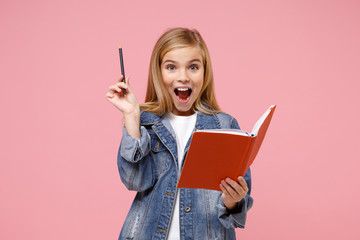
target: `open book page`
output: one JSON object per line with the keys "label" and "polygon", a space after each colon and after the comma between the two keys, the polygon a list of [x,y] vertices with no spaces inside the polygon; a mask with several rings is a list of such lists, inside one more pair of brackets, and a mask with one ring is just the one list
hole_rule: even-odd
{"label": "open book page", "polygon": [[258,133],[259,129],[263,123],[264,121],[270,113],[271,112],[271,108],[272,108],[276,105],[272,105],[260,118],[256,123],[253,128],[252,133],[251,131],[252,135],[252,136],[256,136]]}
{"label": "open book page", "polygon": [[273,105],[269,107],[269,108],[260,118],[256,123],[253,128],[251,133],[249,133],[246,131],[238,129],[213,129],[201,130],[197,130],[197,132],[205,132],[214,133],[233,134],[238,135],[249,136],[254,137],[252,136],[257,136],[259,130],[261,126],[270,113],[272,108],[276,106],[274,105]]}
{"label": "open book page", "polygon": [[209,129],[205,130],[195,130],[198,132],[216,133],[230,134],[239,135],[247,136],[251,136],[252,135],[247,132],[239,129]]}

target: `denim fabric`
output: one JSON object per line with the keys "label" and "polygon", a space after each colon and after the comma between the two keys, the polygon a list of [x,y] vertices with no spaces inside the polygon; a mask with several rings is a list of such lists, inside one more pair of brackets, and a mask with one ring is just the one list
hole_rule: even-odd
{"label": "denim fabric", "polygon": [[[156,239],[166,239],[176,197],[176,187],[179,176],[178,170],[177,148],[174,133],[168,120],[165,116],[160,117],[154,114],[146,112],[141,112],[140,122],[141,128],[141,139],[133,139],[124,128],[122,140],[119,149],[117,162],[121,179],[125,186],[130,190],[138,191],[120,233],[119,239],[135,239],[139,240]],[[239,202],[234,210],[228,212],[221,199],[222,192],[202,189],[180,189],[180,228],[181,239],[189,240],[225,239],[231,240],[236,238],[234,228],[239,227],[244,229],[247,211],[251,208],[254,200],[250,197],[251,185],[250,168],[245,176],[249,189],[247,196]],[[229,115],[222,113],[210,115],[199,113],[196,120],[195,129],[239,128],[237,121]],[[191,137],[185,148],[184,159],[188,150]]]}

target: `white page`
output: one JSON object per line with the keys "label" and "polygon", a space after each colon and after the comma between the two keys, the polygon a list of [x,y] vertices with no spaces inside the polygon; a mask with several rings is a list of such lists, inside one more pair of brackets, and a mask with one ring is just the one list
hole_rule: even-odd
{"label": "white page", "polygon": [[269,110],[275,106],[276,105],[272,105],[260,118],[256,123],[253,128],[252,132],[251,132],[255,137],[257,134],[259,129],[263,123],[266,118],[270,113],[271,111]]}
{"label": "white page", "polygon": [[231,134],[238,135],[248,136],[252,135],[247,132],[239,129],[207,129],[205,130],[196,130],[196,132],[203,132],[216,133]]}
{"label": "white page", "polygon": [[276,105],[273,105],[269,107],[269,108],[260,118],[255,124],[251,133],[249,133],[243,130],[237,129],[210,129],[200,130],[196,130],[196,132],[201,132],[218,133],[231,134],[247,136],[256,136],[258,132],[259,129],[268,115],[269,115],[271,111],[270,109],[274,107]]}

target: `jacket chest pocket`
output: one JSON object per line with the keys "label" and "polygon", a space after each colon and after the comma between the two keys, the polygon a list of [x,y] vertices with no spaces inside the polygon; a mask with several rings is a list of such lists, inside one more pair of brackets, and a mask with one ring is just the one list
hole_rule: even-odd
{"label": "jacket chest pocket", "polygon": [[151,136],[151,147],[152,151],[158,153],[156,152],[161,152],[166,150],[166,148],[158,138],[157,136]]}
{"label": "jacket chest pocket", "polygon": [[162,173],[168,169],[171,161],[171,156],[168,151],[167,149],[156,135],[154,136],[155,135],[151,136],[151,153],[157,172],[157,176],[161,175]]}

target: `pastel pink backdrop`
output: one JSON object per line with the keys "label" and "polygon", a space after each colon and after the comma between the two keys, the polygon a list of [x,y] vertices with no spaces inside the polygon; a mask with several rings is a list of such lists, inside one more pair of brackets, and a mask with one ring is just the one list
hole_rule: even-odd
{"label": "pastel pink backdrop", "polygon": [[0,39],[1,158],[0,179],[0,239],[116,239],[134,196],[122,185],[117,171],[116,156],[122,133],[122,115],[105,98],[108,87],[116,81],[120,74],[118,46],[123,45],[126,71],[139,100],[144,99],[149,58],[156,39],[169,27],[182,26],[199,29],[209,47],[214,67],[217,97],[224,111],[235,116],[243,129],[250,130],[257,119],[272,103],[278,106],[263,146],[252,168],[254,207],[249,213],[246,229],[237,231],[238,239],[360,239],[359,140],[360,38],[360,3],[354,0],[254,1],[107,1],[82,0],[62,1],[15,1],[5,0],[0,3],[0,23],[2,35]]}

